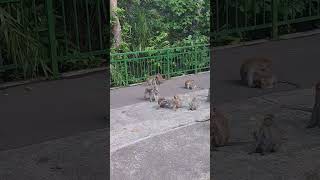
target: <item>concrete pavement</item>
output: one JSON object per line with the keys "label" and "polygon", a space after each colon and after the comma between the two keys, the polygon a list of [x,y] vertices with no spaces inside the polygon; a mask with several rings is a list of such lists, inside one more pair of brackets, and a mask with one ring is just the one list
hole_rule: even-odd
{"label": "concrete pavement", "polygon": [[297,110],[293,110],[280,108],[280,105],[286,105],[308,107],[312,107],[314,95],[312,89],[305,89],[289,92],[281,92],[232,103],[226,103],[218,107],[227,115],[230,120],[231,134],[231,142],[249,142],[253,140],[251,134],[262,115],[269,113],[274,113],[276,122],[283,131],[285,139],[279,152],[264,156],[258,154],[248,155],[248,153],[252,148],[252,143],[246,143],[219,148],[219,151],[213,153],[212,170],[214,175],[214,179],[232,180],[236,179],[241,180],[301,180],[305,179],[305,175],[320,168],[320,132],[319,128],[309,129],[305,128],[311,116],[311,113]]}

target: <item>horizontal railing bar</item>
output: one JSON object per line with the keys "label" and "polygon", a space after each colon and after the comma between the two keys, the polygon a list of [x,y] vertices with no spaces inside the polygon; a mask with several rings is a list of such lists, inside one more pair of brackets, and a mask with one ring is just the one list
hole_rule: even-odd
{"label": "horizontal railing bar", "polygon": [[137,51],[133,52],[117,53],[112,53],[111,56],[129,55],[133,54],[146,53],[154,52],[165,51],[169,50],[182,49],[192,48],[196,47],[205,46],[209,46],[209,44],[203,44],[199,45],[189,46],[178,47],[168,48],[153,50]]}

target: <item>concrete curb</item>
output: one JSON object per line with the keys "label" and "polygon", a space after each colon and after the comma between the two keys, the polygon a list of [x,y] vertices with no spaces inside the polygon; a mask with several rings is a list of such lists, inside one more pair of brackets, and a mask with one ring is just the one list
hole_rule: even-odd
{"label": "concrete curb", "polygon": [[241,42],[237,44],[233,45],[229,45],[214,47],[214,50],[220,50],[236,48],[241,47],[251,46],[265,43],[279,41],[294,39],[306,37],[312,36],[320,34],[320,28],[319,30],[318,29],[316,30],[308,31],[304,32],[301,32],[289,34],[279,36],[279,39],[275,40],[269,39],[262,39],[250,41],[245,42]]}
{"label": "concrete curb", "polygon": [[[100,67],[98,68],[81,70],[77,71],[73,71],[65,73],[62,73],[58,80],[68,79],[75,78],[95,73],[102,72],[108,69],[107,67]],[[33,79],[22,81],[9,82],[1,84],[0,85],[0,90],[14,87],[24,85],[30,84],[37,83],[45,81],[53,81],[48,79],[42,77],[42,78]]]}

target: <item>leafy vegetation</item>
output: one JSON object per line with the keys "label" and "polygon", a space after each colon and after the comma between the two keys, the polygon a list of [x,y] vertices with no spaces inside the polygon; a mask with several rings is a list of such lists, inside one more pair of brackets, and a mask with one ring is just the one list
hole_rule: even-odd
{"label": "leafy vegetation", "polygon": [[[50,77],[52,73],[50,54],[49,37],[47,15],[47,10],[45,5],[45,1],[33,0],[35,1],[25,0],[20,1],[0,3],[0,80],[5,81],[9,81],[30,78],[35,78],[41,76]],[[96,56],[91,55],[83,56],[79,56],[80,52],[87,52],[99,50],[103,50],[101,45],[107,44],[105,34],[107,34],[106,13],[104,6],[97,5],[98,1],[85,1],[81,0],[73,1],[65,0],[63,1],[54,1],[53,5],[54,19],[55,37],[57,44],[57,59],[60,73],[68,71],[83,69],[102,66],[103,62]],[[89,47],[89,37],[91,34],[91,47]],[[101,40],[99,29],[103,30],[101,34]],[[100,12],[101,18],[99,19],[98,12]],[[60,58],[67,56],[70,58]],[[88,29],[91,31],[89,36]]]}
{"label": "leafy vegetation", "polygon": [[[118,2],[118,7],[115,12],[120,19],[120,21],[122,28],[122,42],[120,48],[113,48],[111,52],[122,52],[137,51],[158,49],[177,46],[191,45],[194,43],[208,43],[209,37],[210,16],[209,5],[209,0],[196,0],[198,1],[190,0],[122,0]],[[111,18],[111,25],[113,22]]]}
{"label": "leafy vegetation", "polygon": [[[111,0],[117,3],[117,7],[113,9],[110,21],[111,25],[115,25],[117,17],[121,25],[121,42],[119,47],[112,46],[111,53],[127,52],[149,50],[155,50],[172,47],[191,46],[199,44],[205,44],[209,43],[210,19],[210,2],[214,10],[219,16],[219,31],[236,28],[237,23],[241,26],[267,23],[271,23],[271,0],[248,0],[244,1],[236,0],[221,1],[216,8],[215,1],[201,0]],[[17,2],[5,3],[0,3],[0,80],[10,81],[25,78],[32,78],[42,76],[48,77],[52,75],[52,70],[49,52],[48,26],[45,1],[35,0],[36,1],[22,0]],[[105,5],[106,1],[84,0],[53,1],[56,37],[58,57],[70,56],[59,60],[59,72],[71,71],[79,69],[97,67],[102,65],[101,60],[97,55],[77,56],[81,54],[105,49],[107,44],[115,42],[112,33],[113,29],[108,28]],[[319,15],[320,7],[318,0],[303,1],[299,0],[279,0],[279,20]],[[258,30],[223,34],[215,38],[216,45],[230,44],[253,39],[264,38],[270,36],[270,29],[260,29]],[[319,21],[310,21],[293,24],[285,24],[279,28],[280,34],[308,30],[319,26]],[[129,71],[120,65],[114,65],[112,69],[113,77],[119,79],[120,84],[125,82],[125,73],[131,73],[133,83],[140,81],[139,77],[148,76],[146,72],[138,76],[133,75],[135,70]],[[166,71],[168,64],[157,62],[154,57],[150,63],[153,71]],[[185,60],[185,65],[189,67],[197,65],[192,59]],[[216,27],[217,23],[216,16],[212,16],[212,26]],[[135,64],[136,67],[148,68],[142,64]],[[205,62],[201,62],[201,67],[207,66]],[[101,8],[97,2],[103,3]],[[237,22],[235,16],[239,16]],[[103,37],[100,36],[100,29]],[[122,58],[131,58],[127,56]]]}

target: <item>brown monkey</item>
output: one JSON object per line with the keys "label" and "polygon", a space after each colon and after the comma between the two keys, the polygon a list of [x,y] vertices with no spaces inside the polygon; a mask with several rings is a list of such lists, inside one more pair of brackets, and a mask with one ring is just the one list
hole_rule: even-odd
{"label": "brown monkey", "polygon": [[278,151],[281,145],[281,141],[282,139],[280,130],[275,123],[274,119],[274,115],[270,114],[266,114],[261,124],[257,130],[253,132],[253,136],[255,141],[255,147],[253,151],[248,153],[250,154],[255,153],[259,153],[262,155],[267,154],[265,153],[270,153]]}
{"label": "brown monkey", "polygon": [[150,76],[146,81],[146,85],[147,85],[149,86],[154,84],[154,83],[158,85],[162,84],[163,83],[165,79],[163,77],[160,73],[156,73],[158,74],[154,76]]}
{"label": "brown monkey", "polygon": [[161,108],[165,108],[172,109],[176,111],[177,109],[182,107],[181,99],[177,96],[175,96],[171,99],[169,99],[169,100],[162,97],[161,96],[158,100],[158,103],[160,107]]}
{"label": "brown monkey", "polygon": [[160,97],[158,100],[158,104],[160,108],[167,108],[172,109],[173,105],[173,104],[172,100],[165,99],[164,97]]}
{"label": "brown monkey", "polygon": [[173,102],[174,104],[173,108],[176,112],[177,109],[182,107],[182,102],[179,96],[175,95],[173,98]]}
{"label": "brown monkey", "polygon": [[268,59],[264,58],[249,58],[242,63],[240,70],[240,74],[242,82],[246,84],[250,87],[254,87],[256,86],[255,82],[259,79],[258,76],[263,73],[262,77],[263,76],[267,77],[268,75],[272,73],[272,61]]}
{"label": "brown monkey", "polygon": [[298,84],[287,81],[279,81],[273,73],[272,62],[270,59],[262,58],[254,57],[256,58],[250,58],[244,61],[242,65],[241,66],[240,71],[241,81],[247,85],[252,88],[260,88],[264,89],[268,88],[272,88],[276,85],[274,84],[282,83],[289,84],[294,86],[297,88],[301,87]]}
{"label": "brown monkey", "polygon": [[147,95],[149,96],[149,100],[150,102],[154,101],[158,101],[158,99],[160,95],[158,86],[154,84],[155,85],[150,86],[146,88],[144,94],[144,98],[147,99]]}
{"label": "brown monkey", "polygon": [[187,80],[185,82],[185,88],[188,89],[195,89],[196,88],[195,81],[191,79]]}
{"label": "brown monkey", "polygon": [[159,73],[158,72],[155,78],[156,78],[156,81],[158,85],[162,84],[165,80],[161,74]]}
{"label": "brown monkey", "polygon": [[230,137],[230,132],[228,120],[222,113],[216,110],[217,109],[213,107],[212,109],[211,107],[210,118],[210,140],[211,146],[216,147],[223,146],[227,145]]}

